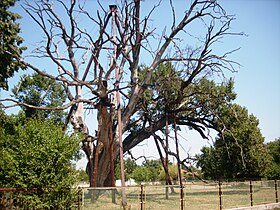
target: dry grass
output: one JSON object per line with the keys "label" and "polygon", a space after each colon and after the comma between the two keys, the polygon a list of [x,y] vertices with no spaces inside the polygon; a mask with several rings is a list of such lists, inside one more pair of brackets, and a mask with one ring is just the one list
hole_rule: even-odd
{"label": "dry grass", "polygon": [[[184,190],[184,209],[203,210],[219,209],[218,185],[216,183],[208,184],[192,184],[186,183]],[[145,186],[145,190],[144,209],[149,210],[171,210],[180,210],[180,190],[177,185],[174,187],[175,193],[171,194],[169,189],[169,198],[166,200],[165,190],[165,186]],[[222,203],[223,209],[245,206],[250,206],[250,191],[249,182],[243,182],[241,183],[225,183],[222,187],[223,192],[222,199]],[[119,187],[116,194],[116,202],[112,204],[112,190],[96,190],[97,198],[95,202],[91,202],[91,191],[87,189],[84,189],[84,203],[83,210],[103,210],[122,209],[121,204],[121,190]],[[255,205],[275,202],[275,196],[274,183],[254,182],[253,185],[253,204]],[[126,187],[127,202],[131,209],[140,209],[140,202],[139,197],[140,191],[140,187]]]}

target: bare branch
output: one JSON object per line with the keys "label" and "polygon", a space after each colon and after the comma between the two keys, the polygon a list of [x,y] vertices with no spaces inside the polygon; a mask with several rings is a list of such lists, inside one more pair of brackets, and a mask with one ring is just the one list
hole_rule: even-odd
{"label": "bare branch", "polygon": [[39,106],[35,106],[22,102],[19,101],[14,99],[8,98],[3,98],[5,99],[0,99],[0,102],[11,102],[14,104],[10,105],[6,105],[2,104],[2,108],[5,109],[11,108],[13,107],[22,106],[39,110],[63,110],[67,109],[72,106],[79,103],[86,103],[94,106],[97,105],[90,100],[82,99],[75,99],[70,102],[69,103],[62,106],[49,107]]}

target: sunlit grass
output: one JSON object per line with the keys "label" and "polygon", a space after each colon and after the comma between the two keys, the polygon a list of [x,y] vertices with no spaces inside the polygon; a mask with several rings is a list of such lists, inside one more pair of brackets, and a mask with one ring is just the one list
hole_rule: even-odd
{"label": "sunlit grass", "polygon": [[[199,210],[204,210],[219,209],[219,187],[217,183],[206,184],[200,183],[195,184],[191,183],[186,183],[184,189],[184,209]],[[180,210],[180,190],[178,186],[174,186],[175,193],[171,193],[170,188],[169,190],[168,199],[166,199],[165,186],[156,186],[148,185],[144,187],[144,192],[145,196],[143,200],[143,209],[150,210],[156,209],[165,210]],[[231,183],[223,183],[222,188],[222,205],[223,209],[246,206],[250,206],[250,186],[249,182],[233,182]],[[93,203],[91,199],[91,191],[87,189],[84,189],[84,203],[83,210],[89,210],[93,209],[102,210],[122,209],[121,202],[121,188],[117,188],[115,196],[115,203],[112,203],[112,190],[96,190],[97,198]],[[253,182],[253,204],[256,205],[275,202],[275,196],[274,182]],[[127,202],[131,209],[140,209],[140,186],[135,187],[129,187],[125,188],[127,198]]]}

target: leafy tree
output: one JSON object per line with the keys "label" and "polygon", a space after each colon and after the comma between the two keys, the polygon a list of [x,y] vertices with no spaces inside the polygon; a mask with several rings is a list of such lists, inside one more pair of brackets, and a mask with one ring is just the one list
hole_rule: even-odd
{"label": "leafy tree", "polygon": [[221,119],[216,126],[218,126],[223,132],[219,134],[212,148],[205,147],[201,150],[202,154],[198,156],[198,166],[201,167],[202,171],[207,178],[212,178],[216,179],[221,178],[256,178],[265,176],[267,167],[270,161],[270,157],[264,144],[264,140],[258,127],[258,121],[254,115],[249,115],[247,109],[235,104],[221,109],[219,114]]}
{"label": "leafy tree", "polygon": [[152,181],[150,180],[151,176],[151,172],[148,167],[143,166],[139,166],[133,171],[132,178],[138,183]]}
{"label": "leafy tree", "polygon": [[[20,103],[25,103],[30,105],[28,106],[22,106],[23,111],[24,110],[26,117],[30,117],[34,116],[39,117],[45,119],[52,119],[56,122],[64,123],[66,114],[60,108],[66,100],[66,94],[63,89],[62,85],[48,78],[42,76],[36,73],[32,75],[23,75],[20,80],[18,84],[12,90],[15,98],[17,98]],[[38,110],[33,107],[43,106],[46,108],[43,110]],[[56,110],[50,109],[46,109],[52,107],[56,107]]]}
{"label": "leafy tree", "polygon": [[223,176],[222,175],[220,169],[220,162],[222,161],[221,157],[220,159],[216,156],[218,156],[217,152],[213,148],[204,146],[201,150],[201,154],[196,156],[198,160],[197,162],[197,166],[201,168],[201,170],[203,173],[203,177],[207,179],[218,179]]}
{"label": "leafy tree", "polygon": [[78,178],[78,181],[88,181],[88,176],[85,170],[80,169],[80,170],[77,171],[78,176],[77,180]]}
{"label": "leafy tree", "polygon": [[272,156],[272,160],[270,165],[267,171],[267,174],[268,178],[273,179],[279,179],[280,177],[280,138],[279,138],[274,141],[267,143],[268,150],[270,155]]}
{"label": "leafy tree", "polygon": [[[135,179],[138,183],[150,181],[158,181],[159,179],[159,175],[162,169],[162,165],[160,160],[147,160],[143,161],[142,165],[137,165],[135,161],[129,158],[124,160],[125,168],[125,174],[126,180],[130,179],[131,178]],[[120,179],[120,171],[119,160],[118,163],[115,169],[115,171],[116,179]]]}
{"label": "leafy tree", "polygon": [[[132,159],[130,158],[128,158],[124,160],[125,172],[124,170],[125,174],[125,179],[127,180],[131,178],[132,178],[133,172],[137,167],[137,166],[136,162]],[[115,179],[121,179],[120,170],[120,163],[118,159],[115,167]]]}
{"label": "leafy tree", "polygon": [[7,79],[13,76],[15,71],[19,71],[19,68],[24,68],[23,64],[15,59],[12,54],[16,54],[20,56],[25,47],[20,47],[23,41],[23,40],[18,34],[20,31],[19,23],[16,23],[16,20],[20,18],[20,15],[13,13],[8,9],[15,4],[16,0],[1,0],[0,5],[0,62],[0,88],[8,89]]}
{"label": "leafy tree", "polygon": [[143,167],[145,167],[150,171],[149,176],[150,174],[149,181],[158,181],[159,179],[159,175],[162,168],[162,165],[161,160],[147,160],[142,163]]}
{"label": "leafy tree", "polygon": [[[71,196],[73,192],[71,190],[77,179],[76,171],[71,167],[71,161],[74,157],[78,158],[79,142],[75,135],[70,136],[65,133],[60,126],[50,121],[43,121],[36,119],[30,119],[23,124],[15,115],[6,120],[6,123],[0,125],[0,157],[0,187],[30,188],[45,188],[44,197],[39,194],[35,194],[30,198],[28,197],[24,199],[30,199],[30,207],[54,209],[58,209],[73,204],[74,200]],[[65,193],[65,199],[60,199],[62,193]]]}
{"label": "leafy tree", "polygon": [[[178,180],[178,166],[175,164],[169,163],[168,169],[170,177],[175,181]],[[160,180],[165,180],[165,172],[163,168],[162,167],[159,175]]]}

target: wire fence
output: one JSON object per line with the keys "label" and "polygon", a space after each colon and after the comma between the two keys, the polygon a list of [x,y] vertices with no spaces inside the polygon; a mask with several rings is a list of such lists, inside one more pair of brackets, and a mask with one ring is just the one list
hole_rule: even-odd
{"label": "wire fence", "polygon": [[[221,182],[209,182],[205,183],[201,182],[185,182],[183,188],[184,193],[182,198],[180,191],[180,186],[176,185],[169,186],[148,184],[137,186],[129,186],[125,188],[127,203],[131,210],[151,210],[155,209],[168,210],[184,209],[189,210],[206,210],[217,209],[221,210],[239,207],[254,206],[264,204],[275,203],[279,203],[278,192],[280,183],[279,180],[264,180],[260,181],[249,181],[229,182],[225,181]],[[62,209],[95,210],[103,210],[122,209],[121,187],[116,187],[112,188],[80,188],[76,191],[75,202],[75,207],[71,207],[59,208]],[[21,201],[24,201],[24,197],[19,195],[28,192],[28,196],[32,194],[32,190],[21,190],[0,188],[0,209],[30,209],[25,201],[25,207],[20,206]],[[168,190],[168,195],[166,195],[166,187]]]}
{"label": "wire fence", "polygon": [[[156,209],[166,210],[175,209],[207,210],[212,209],[227,209],[239,207],[253,206],[278,202],[278,198],[279,180],[268,180],[266,181],[253,181],[231,182],[209,182],[205,183],[199,182],[188,182],[184,183],[184,197],[181,199],[180,192],[180,186],[176,185],[171,186],[153,185],[131,186],[125,188],[128,206],[132,209],[142,210],[149,209],[149,210]],[[115,188],[81,188],[82,194],[82,209],[88,210],[93,209],[107,210],[112,209],[121,209],[121,190],[120,186]],[[166,196],[166,189],[168,186],[168,196]],[[183,202],[183,207],[181,206]]]}
{"label": "wire fence", "polygon": [[56,190],[57,189],[43,188],[30,188],[26,189],[22,188],[0,188],[0,210],[25,209],[23,210],[36,209],[53,209],[57,210],[62,209],[81,209],[82,205],[82,201],[81,197],[82,191],[78,189],[72,188]]}

